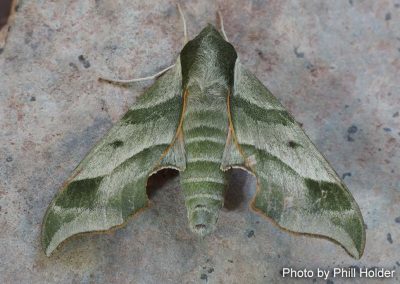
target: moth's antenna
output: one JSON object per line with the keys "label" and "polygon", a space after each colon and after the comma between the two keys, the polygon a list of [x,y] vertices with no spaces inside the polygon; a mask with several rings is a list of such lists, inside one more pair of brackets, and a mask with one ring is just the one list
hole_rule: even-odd
{"label": "moth's antenna", "polygon": [[101,81],[105,81],[111,83],[124,84],[128,84],[132,83],[137,82],[154,79],[162,74],[175,66],[175,64],[172,65],[150,76],[138,78],[129,79],[125,80],[121,79],[113,79],[101,77],[98,79]]}
{"label": "moth's antenna", "polygon": [[184,34],[184,44],[186,44],[188,40],[187,31],[186,21],[184,15],[184,14],[179,3],[177,5],[183,24]]}
{"label": "moth's antenna", "polygon": [[[172,65],[150,76],[138,78],[128,79],[114,79],[102,77],[98,77],[99,81],[103,81],[111,83],[122,84],[128,84],[147,80],[151,80],[156,78],[167,71],[175,66],[175,64]],[[177,5],[183,24],[184,36],[184,44],[186,44],[188,40],[187,31],[186,21],[181,7],[179,3]]]}
{"label": "moth's antenna", "polygon": [[[109,78],[101,77],[98,78],[99,81],[103,81],[111,83],[120,84],[128,84],[147,80],[151,80],[156,78],[167,71],[175,66],[175,64],[172,65],[150,76],[138,78],[128,79],[113,79]],[[179,3],[177,5],[183,24],[184,34],[184,44],[186,44],[188,40],[187,35],[187,29],[184,14]]]}
{"label": "moth's antenna", "polygon": [[221,31],[225,39],[225,40],[229,42],[229,40],[225,32],[224,28],[224,24],[222,15],[220,11],[217,11],[217,13],[219,17],[220,21],[220,25]]}

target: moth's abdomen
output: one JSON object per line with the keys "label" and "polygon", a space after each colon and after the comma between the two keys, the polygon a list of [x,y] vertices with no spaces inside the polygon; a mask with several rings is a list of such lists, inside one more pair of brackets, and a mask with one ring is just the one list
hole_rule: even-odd
{"label": "moth's abdomen", "polygon": [[220,170],[221,160],[225,145],[227,135],[228,125],[225,100],[222,93],[211,99],[197,88],[193,87],[188,89],[187,100],[187,105],[183,125],[183,131],[185,143],[186,161],[186,167],[185,171],[181,173],[181,186],[185,199],[188,216],[189,225],[192,231],[202,236],[206,235],[214,231],[218,217],[219,211],[223,205],[225,185],[225,174]]}
{"label": "moth's abdomen", "polygon": [[218,218],[219,211],[223,204],[224,196],[224,178],[223,173],[219,169],[219,165],[212,162],[193,162],[188,164],[186,169],[181,176],[181,185],[185,199],[185,203],[187,210],[189,225],[192,231],[203,236],[213,232]]}

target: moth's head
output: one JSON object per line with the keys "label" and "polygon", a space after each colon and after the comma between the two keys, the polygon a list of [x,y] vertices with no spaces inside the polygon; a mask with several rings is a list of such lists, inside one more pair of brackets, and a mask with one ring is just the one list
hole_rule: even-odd
{"label": "moth's head", "polygon": [[221,77],[223,77],[225,82],[230,85],[233,81],[233,71],[237,55],[237,54],[233,46],[227,41],[224,38],[218,30],[213,25],[208,24],[196,37],[188,42],[183,48],[180,55],[182,69],[183,83],[184,87],[189,82],[190,72],[193,71],[193,74],[202,74],[206,68],[208,73],[217,74]]}
{"label": "moth's head", "polygon": [[225,41],[225,40],[221,34],[212,24],[208,23],[206,27],[200,32],[196,38],[200,39],[201,38],[209,37],[209,36],[218,38]]}

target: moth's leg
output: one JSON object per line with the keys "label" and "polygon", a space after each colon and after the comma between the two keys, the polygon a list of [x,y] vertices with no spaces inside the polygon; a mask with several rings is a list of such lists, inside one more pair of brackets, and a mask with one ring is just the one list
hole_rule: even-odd
{"label": "moth's leg", "polygon": [[225,32],[224,27],[223,17],[220,11],[217,11],[220,21],[220,25],[221,31],[223,35],[225,40],[229,42],[229,40]]}
{"label": "moth's leg", "polygon": [[186,21],[184,15],[184,14],[179,3],[177,4],[178,10],[179,12],[183,23],[184,37],[184,46],[188,41],[187,30]]}
{"label": "moth's leg", "polygon": [[113,79],[101,77],[99,77],[100,82],[101,81],[105,81],[110,83],[123,84],[128,84],[147,80],[151,80],[156,78],[175,66],[175,64],[172,65],[150,76],[138,78],[128,79]]}

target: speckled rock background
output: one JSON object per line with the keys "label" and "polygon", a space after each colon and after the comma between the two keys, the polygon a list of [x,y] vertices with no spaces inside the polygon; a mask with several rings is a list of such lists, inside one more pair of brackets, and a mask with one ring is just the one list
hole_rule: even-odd
{"label": "speckled rock background", "polygon": [[[109,234],[87,236],[70,240],[49,258],[44,255],[39,242],[42,218],[49,203],[72,170],[90,149],[122,115],[151,82],[136,84],[126,88],[99,82],[95,79],[100,75],[128,78],[150,75],[173,63],[182,47],[182,26],[174,1],[149,0],[145,1],[21,1],[8,41],[0,57],[0,283],[310,283],[313,279],[283,279],[280,272],[283,267],[306,268],[311,269],[355,266],[397,268],[396,277],[383,283],[400,283],[400,4],[400,0],[276,1],[182,1],[190,36],[196,35],[207,22],[216,23],[216,11],[220,8],[225,18],[226,31],[244,64],[258,76],[294,115],[345,182],[358,202],[368,227],[365,253],[361,260],[353,260],[341,247],[322,239],[291,235],[282,231],[263,218],[249,211],[247,204],[254,192],[255,179],[239,172],[233,172],[227,207],[221,212],[217,231],[203,240],[197,239],[188,229],[185,210],[176,175],[166,173],[151,181],[152,207],[129,222],[127,226]],[[315,279],[319,283],[382,283],[379,279],[345,279],[331,278],[327,280]]]}

